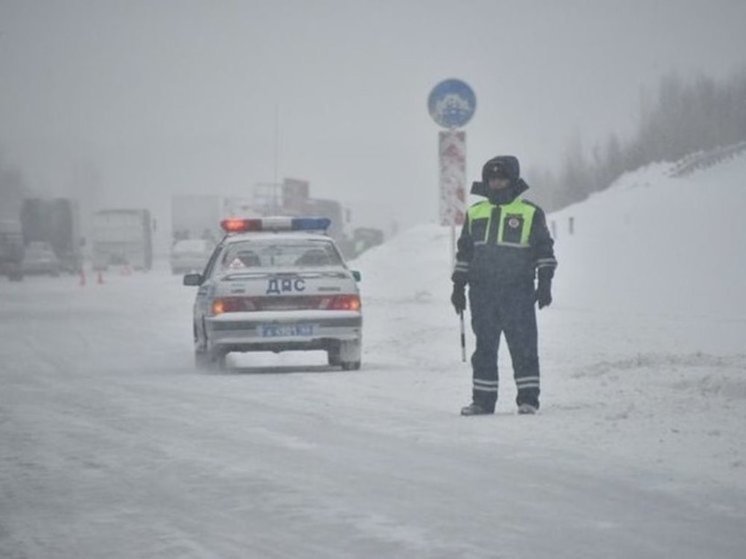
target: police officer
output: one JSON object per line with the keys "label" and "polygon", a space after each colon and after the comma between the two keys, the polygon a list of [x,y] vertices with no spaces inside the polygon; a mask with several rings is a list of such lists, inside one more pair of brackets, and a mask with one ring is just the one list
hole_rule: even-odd
{"label": "police officer", "polygon": [[[552,304],[551,283],[557,263],[553,249],[553,241],[548,230],[544,213],[538,206],[520,197],[529,187],[521,178],[518,159],[512,156],[499,156],[489,160],[482,168],[482,183],[474,182],[471,192],[488,198],[470,207],[459,239],[455,268],[452,276],[453,290],[451,301],[458,314],[466,308],[465,288],[468,283],[473,330],[476,337],[476,348],[471,360],[473,369],[472,403],[461,410],[461,414],[469,416],[494,413],[498,392],[497,356],[500,337],[504,333],[513,364],[517,393],[518,414],[533,414],[539,410],[540,376],[537,343],[537,326],[534,304],[538,303],[540,309]],[[539,280],[535,289],[534,282],[537,276]]]}

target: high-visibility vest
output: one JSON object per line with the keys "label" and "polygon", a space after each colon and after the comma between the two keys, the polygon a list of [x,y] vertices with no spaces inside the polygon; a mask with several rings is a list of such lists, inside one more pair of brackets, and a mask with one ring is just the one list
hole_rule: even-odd
{"label": "high-visibility vest", "polygon": [[[528,203],[517,197],[512,203],[497,206],[486,200],[473,205],[467,211],[469,231],[475,245],[492,244],[517,248],[528,248],[531,230],[536,208],[533,204]],[[493,226],[493,221],[497,217],[498,221],[496,228]],[[485,224],[486,219],[486,227],[480,226]]]}

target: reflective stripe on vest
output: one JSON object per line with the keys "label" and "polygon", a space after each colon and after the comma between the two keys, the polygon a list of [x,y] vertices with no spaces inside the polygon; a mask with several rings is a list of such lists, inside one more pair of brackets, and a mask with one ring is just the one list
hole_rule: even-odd
{"label": "reflective stripe on vest", "polygon": [[474,220],[479,219],[486,219],[488,220],[484,239],[473,239],[476,241],[486,241],[492,214],[492,210],[493,206],[487,201],[482,201],[472,206],[468,209],[469,233],[472,234],[472,230],[471,226]]}
{"label": "reflective stripe on vest", "polygon": [[[509,204],[499,206],[500,210],[500,222],[498,226],[496,244],[501,245],[522,248],[528,248],[531,229],[536,208],[520,199],[516,199]],[[483,239],[474,239],[475,244],[482,244],[486,242],[489,234],[492,216],[493,205],[487,200],[471,206],[468,211],[470,234],[472,222],[477,219],[488,219]],[[510,239],[506,239],[506,227],[510,230],[515,229],[515,235],[509,235]]]}

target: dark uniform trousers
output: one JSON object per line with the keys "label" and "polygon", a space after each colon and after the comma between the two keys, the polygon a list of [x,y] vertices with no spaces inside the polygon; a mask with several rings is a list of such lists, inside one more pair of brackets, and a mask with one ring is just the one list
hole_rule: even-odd
{"label": "dark uniform trousers", "polygon": [[490,411],[494,411],[498,395],[498,375],[497,356],[501,334],[504,333],[513,364],[515,380],[518,392],[516,401],[518,405],[525,403],[538,407],[540,388],[536,317],[534,305],[535,301],[533,282],[527,282],[497,290],[495,288],[487,289],[472,285],[469,290],[469,299],[472,318],[472,325],[476,338],[476,349],[472,356],[473,378],[473,402]]}

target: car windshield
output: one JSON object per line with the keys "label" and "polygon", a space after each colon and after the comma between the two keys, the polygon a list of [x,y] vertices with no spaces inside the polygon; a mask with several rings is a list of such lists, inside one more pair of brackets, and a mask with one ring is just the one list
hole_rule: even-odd
{"label": "car windshield", "polygon": [[265,268],[286,268],[342,266],[342,261],[335,247],[330,241],[318,240],[281,240],[255,240],[232,243],[225,250],[220,261],[220,268],[225,271],[233,270],[240,271]]}

